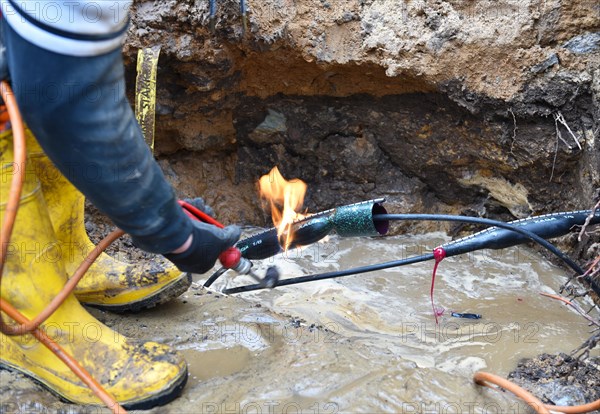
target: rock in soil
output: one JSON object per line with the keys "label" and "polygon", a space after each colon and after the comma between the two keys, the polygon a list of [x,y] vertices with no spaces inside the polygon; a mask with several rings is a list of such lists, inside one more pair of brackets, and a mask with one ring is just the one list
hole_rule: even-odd
{"label": "rock in soil", "polygon": [[514,371],[509,374],[508,378],[528,390],[546,404],[565,406],[585,404],[600,399],[600,357],[593,357],[586,360],[579,360],[563,353],[555,355],[542,354],[534,358],[522,360]]}

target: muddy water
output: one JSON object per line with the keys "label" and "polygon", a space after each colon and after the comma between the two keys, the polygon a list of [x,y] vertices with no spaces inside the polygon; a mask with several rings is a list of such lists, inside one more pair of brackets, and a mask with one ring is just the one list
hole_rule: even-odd
{"label": "muddy water", "polygon": [[[446,308],[438,326],[434,322],[429,297],[432,262],[343,278],[230,296],[217,293],[219,288],[253,282],[243,277],[220,280],[210,292],[201,287],[205,276],[196,276],[191,289],[176,301],[156,309],[133,315],[117,315],[93,310],[94,315],[121,333],[136,338],[168,343],[184,354],[189,364],[189,380],[182,397],[165,407],[153,409],[152,413],[304,413],[371,412],[486,413],[504,412],[527,413],[527,409],[511,396],[474,385],[471,378],[475,371],[484,370],[506,376],[520,358],[533,356],[543,352],[570,352],[588,336],[588,327],[583,319],[558,302],[540,296],[539,292],[554,292],[567,279],[564,273],[527,248],[520,247],[497,251],[487,251],[444,260],[440,267],[435,290],[436,305]],[[401,236],[382,239],[341,239],[333,237],[326,241],[258,264],[260,274],[269,265],[277,265],[286,277],[377,263],[427,252],[448,239],[441,233],[418,236]],[[3,398],[50,410],[67,409],[71,412],[100,412],[89,408],[67,407],[25,380],[1,370]],[[450,317],[450,311],[480,313],[483,319],[467,320]],[[556,403],[570,403],[567,396]]]}
{"label": "muddy water", "polygon": [[[496,412],[500,410],[528,411],[511,396],[475,386],[470,378],[475,371],[484,370],[506,376],[519,359],[545,352],[571,351],[589,334],[585,320],[556,301],[541,296],[539,292],[555,292],[565,280],[565,273],[528,248],[520,247],[496,251],[485,251],[443,261],[436,281],[435,302],[446,309],[438,326],[433,318],[429,296],[432,266],[430,262],[334,280],[317,282],[238,295],[231,303],[221,316],[210,311],[201,316],[204,336],[200,342],[184,341],[178,346],[187,355],[191,368],[191,384],[185,398],[203,405],[205,411],[225,412],[230,409],[245,412],[360,412]],[[288,277],[371,264],[427,252],[447,239],[442,233],[420,236],[379,239],[331,239],[261,263],[261,272],[269,265],[276,265]],[[253,282],[245,277],[220,281],[214,289]],[[451,311],[482,314],[479,320],[458,319],[450,316]],[[241,303],[250,310],[235,309]]]}

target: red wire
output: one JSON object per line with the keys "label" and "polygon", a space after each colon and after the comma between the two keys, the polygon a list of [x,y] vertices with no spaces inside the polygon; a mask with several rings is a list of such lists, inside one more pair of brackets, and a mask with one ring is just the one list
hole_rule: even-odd
{"label": "red wire", "polygon": [[434,301],[434,289],[436,274],[438,267],[439,263],[446,257],[446,252],[441,246],[434,249],[434,256],[435,262],[432,274],[431,286],[430,291],[430,296],[432,308],[435,317],[436,325],[438,324],[438,318],[441,314],[435,306]]}

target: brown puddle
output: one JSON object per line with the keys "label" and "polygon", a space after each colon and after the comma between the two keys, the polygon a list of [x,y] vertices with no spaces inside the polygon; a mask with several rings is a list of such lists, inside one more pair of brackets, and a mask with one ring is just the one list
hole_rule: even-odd
{"label": "brown puddle", "polygon": [[[454,413],[527,412],[527,408],[509,394],[482,388],[473,383],[472,374],[480,369],[506,377],[520,359],[543,353],[571,352],[590,334],[586,321],[559,302],[541,296],[539,292],[555,292],[566,279],[565,273],[528,248],[519,247],[497,251],[485,251],[443,261],[439,268],[435,292],[436,304],[447,309],[438,326],[434,322],[429,297],[432,263],[428,262],[349,277],[229,296],[205,290],[200,286],[208,275],[196,276],[191,289],[174,302],[156,309],[132,315],[117,315],[93,310],[100,319],[122,333],[141,340],[151,340],[168,344],[183,353],[189,364],[189,381],[181,397],[155,412],[259,413],[418,412]],[[275,264],[288,277],[378,263],[427,252],[449,239],[440,233],[379,239],[341,239],[333,237],[327,241],[256,264],[260,274],[269,265]],[[46,407],[47,394],[25,381],[10,379],[9,386],[2,386],[2,402],[24,395],[22,389],[27,387],[27,400]],[[450,316],[450,310],[482,314],[479,320],[456,319]],[[253,283],[250,278],[240,277],[226,282],[232,285]],[[214,289],[222,288],[227,280],[219,280]]]}
{"label": "brown puddle", "polygon": [[192,349],[186,349],[181,351],[188,365],[190,381],[201,381],[216,377],[225,377],[243,370],[247,365],[252,355],[248,349],[242,346],[236,346],[232,348],[200,351]]}
{"label": "brown puddle", "polygon": [[[415,404],[424,409],[423,404],[437,404],[435,411],[442,412],[458,407],[464,412],[472,403],[475,411],[485,411],[486,403],[504,409],[521,404],[509,395],[482,389],[472,383],[472,374],[480,369],[506,376],[521,358],[533,356],[543,352],[571,352],[590,334],[586,321],[557,301],[541,296],[540,292],[554,293],[566,279],[565,271],[552,265],[531,249],[521,246],[498,251],[487,250],[445,260],[441,263],[436,282],[435,302],[446,310],[437,326],[432,313],[429,293],[433,263],[429,262],[342,278],[237,295],[278,313],[287,314],[302,322],[299,328],[309,340],[308,349],[317,343],[311,357],[321,362],[322,369],[315,371],[308,370],[315,362],[297,365],[303,386],[288,380],[287,367],[271,370],[271,374],[283,388],[298,389],[297,393],[288,395],[286,401],[296,401],[306,393],[320,401],[334,401],[340,409],[356,411],[360,408],[386,411],[411,410]],[[427,252],[449,239],[444,235],[436,233],[420,236],[406,236],[383,239],[334,239],[264,262],[259,273],[268,265],[276,264],[286,277],[343,269],[407,257]],[[482,314],[482,319],[473,320],[450,317],[451,311]],[[346,366],[328,361],[328,348],[340,359],[348,358],[354,362]],[[268,357],[262,362],[267,366],[279,367],[279,362]],[[237,278],[228,285],[252,283],[251,279]],[[284,352],[293,353],[295,344],[288,338]],[[317,335],[309,332],[311,325],[325,327]]]}

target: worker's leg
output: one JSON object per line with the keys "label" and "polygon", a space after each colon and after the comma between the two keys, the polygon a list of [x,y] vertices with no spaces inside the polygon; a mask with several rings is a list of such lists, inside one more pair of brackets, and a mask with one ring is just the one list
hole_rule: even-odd
{"label": "worker's leg", "polygon": [[38,47],[24,40],[7,25],[3,24],[4,39],[7,49],[8,70],[16,97],[24,117],[44,151],[66,178],[85,194],[98,209],[110,217],[116,225],[131,235],[135,244],[147,251],[159,253],[171,252],[181,246],[192,232],[192,225],[177,204],[175,194],[161,172],[143,138],[125,94],[123,66],[120,49],[94,58],[61,55]]}
{"label": "worker's leg", "polygon": [[[124,263],[103,252],[91,266],[77,286],[74,293],[80,302],[107,310],[116,311],[136,311],[142,308],[149,308],[168,301],[187,291],[191,283],[191,275],[183,273],[161,256],[156,256],[151,262],[135,263]],[[62,175],[45,155],[31,134],[28,134],[28,147],[31,161],[41,183],[44,196],[57,239],[60,244],[67,274],[72,275],[87,255],[95,246],[88,238],[84,222],[85,199],[83,195]]]}
{"label": "worker's leg", "polygon": [[[27,42],[3,22],[2,26],[9,74],[24,117],[43,147],[62,173],[58,173],[39,147],[32,158],[37,165],[53,223],[62,246],[68,273],[72,274],[92,246],[86,234],[83,221],[84,198],[69,181],[86,193],[100,210],[111,217],[119,227],[131,234],[138,245],[147,250],[164,253],[179,247],[189,235],[191,225],[175,201],[175,197],[144,142],[124,93],[123,68],[120,51],[96,57],[81,58],[52,53]],[[150,265],[130,265],[115,261],[103,254],[79,285],[76,294],[83,302],[115,311],[135,310],[167,301],[186,291],[192,281],[190,275],[183,274],[163,259],[158,259]]]}
{"label": "worker's leg", "polygon": [[[171,349],[158,343],[132,341],[112,330],[90,315],[71,293],[64,302],[39,328],[58,343],[85,368],[110,393],[120,402],[131,408],[148,408],[168,402],[179,395],[187,379],[187,367],[181,356]],[[7,260],[4,266],[0,292],[2,298],[30,319],[38,315],[63,287],[67,280],[59,245],[56,241],[39,183],[30,163],[27,169],[17,217],[8,248]],[[0,367],[17,370],[36,380],[67,400],[81,404],[99,404],[100,402],[75,374],[41,343],[29,334],[22,336],[10,336],[0,333]],[[14,173],[24,167],[13,165],[11,133],[0,133],[0,221],[4,219],[11,180]],[[3,320],[8,321],[8,316],[3,312]]]}

